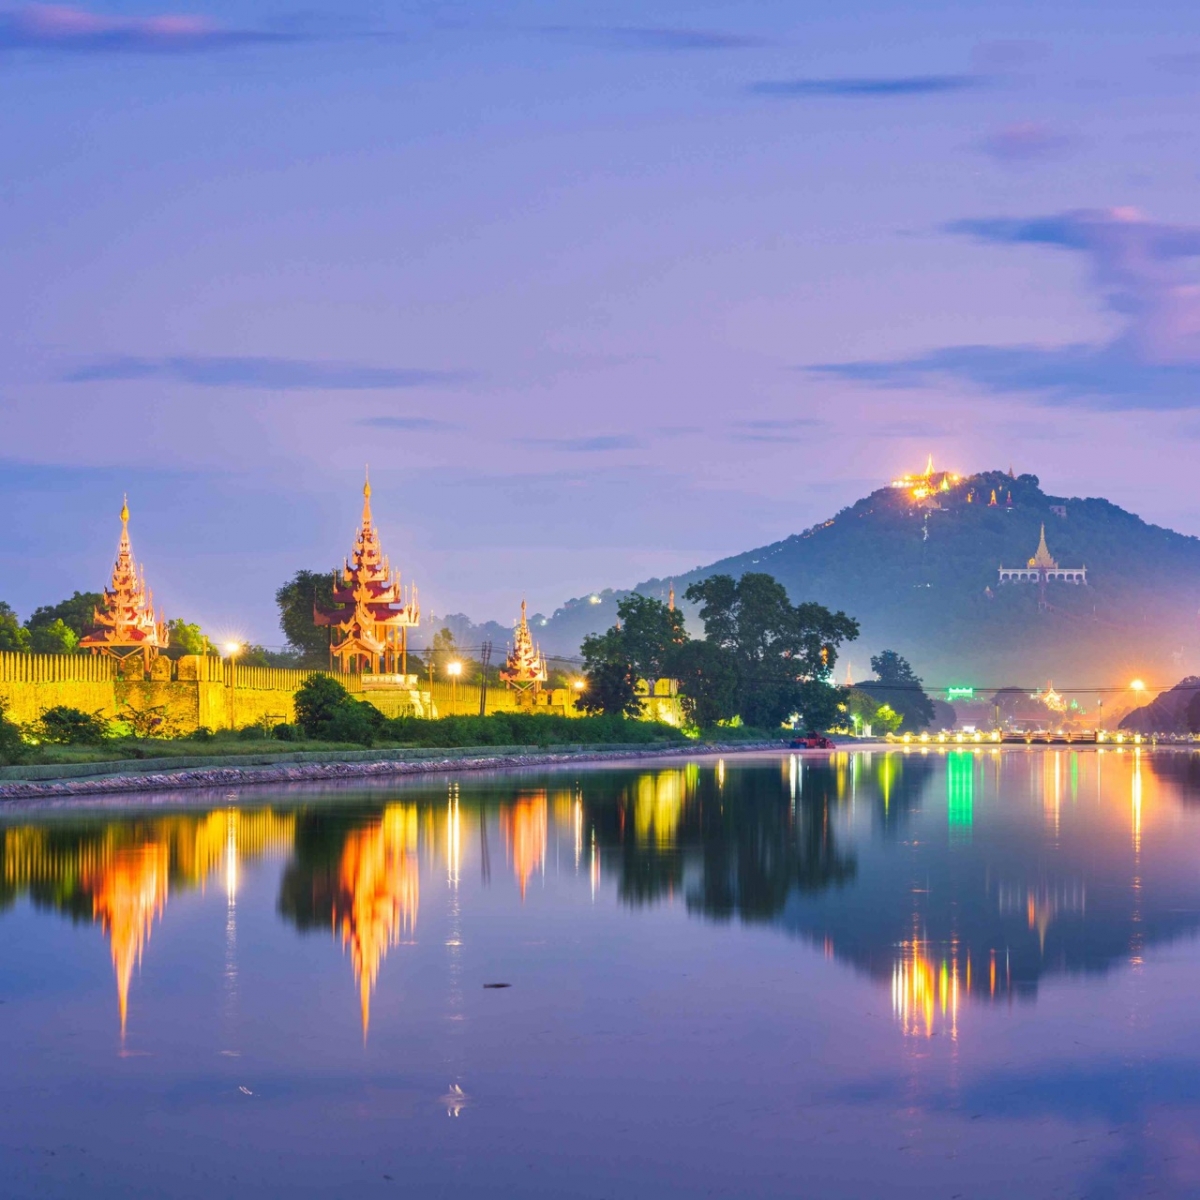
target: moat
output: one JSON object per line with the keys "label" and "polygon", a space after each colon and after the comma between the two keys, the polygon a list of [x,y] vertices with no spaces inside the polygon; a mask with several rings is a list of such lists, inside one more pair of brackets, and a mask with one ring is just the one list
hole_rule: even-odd
{"label": "moat", "polygon": [[741,756],[158,797],[0,810],[0,1176],[5,1196],[445,1195],[578,1197],[1195,1195],[1200,1188],[1200,1056],[1195,1035],[1200,972],[1200,752],[1134,748],[980,748]]}

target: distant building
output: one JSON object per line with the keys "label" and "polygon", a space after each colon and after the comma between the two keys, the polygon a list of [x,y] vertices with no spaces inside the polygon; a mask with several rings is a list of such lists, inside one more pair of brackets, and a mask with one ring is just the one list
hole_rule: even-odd
{"label": "distant building", "polygon": [[1057,516],[1063,519],[1067,519],[1067,510],[1066,505],[1061,505],[1053,504],[1049,506],[1052,513]]}
{"label": "distant building", "polygon": [[1078,585],[1087,585],[1086,567],[1064,568],[1051,556],[1046,542],[1045,527],[1043,522],[1037,551],[1024,567],[1012,568],[1001,566],[998,571],[1000,584],[1012,582],[1033,583],[1039,586],[1039,603],[1045,607],[1045,585],[1050,579]]}

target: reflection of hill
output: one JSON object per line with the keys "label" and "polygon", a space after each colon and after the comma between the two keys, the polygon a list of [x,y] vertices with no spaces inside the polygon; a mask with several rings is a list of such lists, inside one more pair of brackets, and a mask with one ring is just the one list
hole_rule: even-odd
{"label": "reflection of hill", "polygon": [[325,814],[304,817],[297,832],[295,856],[286,871],[281,885],[280,912],[303,930],[325,927],[334,931],[349,951],[359,991],[364,1038],[368,1030],[370,999],[383,959],[402,934],[414,929],[419,904],[418,813],[416,806],[392,804],[379,815],[353,817]]}
{"label": "reflection of hill", "polygon": [[253,858],[291,840],[293,818],[265,810],[254,812],[226,808],[204,814],[179,814],[150,819],[83,820],[7,827],[3,839],[3,893],[10,899],[27,893],[35,905],[65,913],[75,921],[98,922],[109,939],[117,982],[121,1029],[124,1034],[133,968],[140,963],[155,920],[162,916],[170,889],[200,886],[219,869],[235,870],[238,858]]}
{"label": "reflection of hill", "polygon": [[[688,768],[584,787],[585,805],[608,872],[617,872],[619,894],[629,904],[645,904],[682,891],[690,911],[713,918],[771,922],[891,984],[897,1013],[907,1029],[932,1031],[938,1013],[950,1022],[962,997],[1032,994],[1045,973],[1105,970],[1141,955],[1143,947],[1193,932],[1200,923],[1200,884],[1172,839],[1143,837],[1143,817],[1159,813],[1182,795],[1200,796],[1200,756],[1064,753],[879,754],[786,766],[733,765],[725,774]],[[673,775],[667,793],[680,796],[667,823],[646,816],[663,808],[663,776]]]}

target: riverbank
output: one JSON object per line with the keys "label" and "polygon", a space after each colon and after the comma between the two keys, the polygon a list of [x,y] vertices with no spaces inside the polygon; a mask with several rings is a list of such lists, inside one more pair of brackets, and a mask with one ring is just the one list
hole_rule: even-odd
{"label": "riverbank", "polygon": [[94,763],[4,769],[6,773],[20,771],[24,778],[0,778],[0,802],[183,790],[218,787],[241,787],[287,783],[378,778],[459,771],[478,771],[517,767],[689,757],[697,755],[786,748],[788,743],[782,740],[758,742],[702,743],[660,746],[637,743],[604,746],[580,745],[541,750],[528,747],[474,747],[353,752],[338,754],[300,753],[263,756],[233,763],[228,760],[146,760],[124,763]]}

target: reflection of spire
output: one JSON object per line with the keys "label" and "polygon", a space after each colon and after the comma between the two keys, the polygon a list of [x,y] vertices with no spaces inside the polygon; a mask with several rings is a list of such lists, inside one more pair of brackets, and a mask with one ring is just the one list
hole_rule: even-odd
{"label": "reflection of spire", "polygon": [[892,984],[893,1012],[905,1035],[922,1035],[932,1037],[937,1016],[948,1022],[950,1036],[956,1039],[959,1002],[959,974],[957,961],[942,960],[940,965],[928,957],[926,944],[918,940],[901,942],[900,955],[893,967]]}
{"label": "reflection of spire", "polygon": [[371,993],[387,950],[399,941],[400,934],[414,928],[419,900],[419,871],[416,857],[417,837],[416,808],[404,805],[391,805],[385,810],[381,823],[349,834],[344,847],[339,870],[338,889],[332,912],[333,927],[340,932],[343,947],[348,946],[360,995],[364,1041],[368,1031]]}
{"label": "reflection of spire", "polygon": [[517,876],[522,900],[525,896],[529,877],[544,861],[547,837],[547,800],[545,791],[519,798],[511,807],[501,811],[500,820],[501,828],[510,845],[514,870]]}
{"label": "reflection of spire", "polygon": [[139,965],[155,919],[161,915],[167,898],[169,862],[169,850],[166,842],[153,842],[117,850],[107,862],[100,866],[98,877],[83,880],[83,886],[93,895],[93,915],[110,939],[112,956],[117,978],[121,1033],[123,1039],[126,1028],[129,990],[134,966]]}

